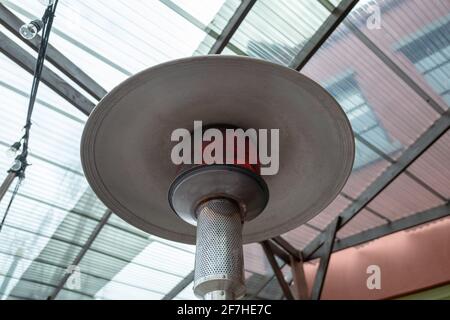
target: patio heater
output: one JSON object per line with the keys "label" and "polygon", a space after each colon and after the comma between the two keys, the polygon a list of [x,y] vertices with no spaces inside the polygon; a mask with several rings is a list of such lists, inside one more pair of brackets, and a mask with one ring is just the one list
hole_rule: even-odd
{"label": "patio heater", "polygon": [[[321,212],[339,193],[351,172],[354,156],[354,139],[349,121],[337,102],[318,84],[294,70],[272,63],[245,57],[211,55],[177,60],[152,67],[133,76],[115,88],[101,100],[88,119],[82,138],[81,153],[83,168],[87,179],[94,191],[107,207],[127,222],[153,235],[174,241],[196,245],[194,293],[204,299],[238,299],[245,295],[243,244],[262,241],[287,232],[303,224]],[[279,129],[279,171],[272,175],[262,175],[262,163],[249,163],[245,160],[220,163],[174,164],[171,160],[171,153],[175,143],[170,139],[174,130],[181,128],[192,129],[194,121],[200,120],[207,127],[223,131],[229,128]],[[260,148],[249,144],[248,148]],[[224,152],[228,148],[224,142]]]}

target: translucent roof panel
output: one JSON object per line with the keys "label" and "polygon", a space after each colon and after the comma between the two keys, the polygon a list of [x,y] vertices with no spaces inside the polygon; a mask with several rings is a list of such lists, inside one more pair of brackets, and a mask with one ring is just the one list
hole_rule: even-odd
{"label": "translucent roof panel", "polygon": [[330,14],[317,0],[305,0],[301,1],[293,0],[282,0],[278,1],[262,0],[258,0],[254,5],[252,9],[246,17],[232,38],[228,47],[231,51],[236,47],[239,51],[237,53],[260,58],[281,64],[288,65],[298,53],[303,46],[311,37]]}
{"label": "translucent roof panel", "polygon": [[[46,286],[54,284],[57,278],[61,277],[61,271],[74,260],[80,249],[80,244],[85,241],[92,230],[91,220],[97,216],[99,206],[98,201],[85,196],[89,188],[82,174],[79,156],[79,142],[85,117],[76,109],[41,83],[35,108],[30,144],[30,155],[28,160],[31,165],[27,168],[25,181],[20,187],[18,195],[12,205],[0,235],[1,253],[14,258],[7,263],[9,280],[1,285],[3,297],[11,295],[27,298],[47,298],[40,295],[41,289],[37,288],[28,295],[23,294],[26,288],[43,286],[42,293],[47,292]],[[0,54],[0,67],[2,74],[0,85],[0,92],[3,98],[0,108],[0,144],[4,150],[23,135],[22,127],[24,123],[32,77],[4,56]],[[0,158],[0,176],[3,180],[12,162],[2,151]],[[11,195],[11,188],[0,205],[0,210],[2,219]],[[66,219],[65,229],[58,229]]]}
{"label": "translucent roof panel", "polygon": [[422,181],[444,197],[450,200],[450,167],[449,163],[450,155],[450,131],[448,131],[437,141],[420,157],[408,168],[408,171],[412,173]]}
{"label": "translucent roof panel", "polygon": [[294,246],[299,249],[302,249],[320,233],[317,229],[309,227],[309,226],[305,224],[283,235],[283,239],[284,237],[290,243]]}
{"label": "translucent roof panel", "polygon": [[322,230],[324,230],[329,223],[344,209],[352,202],[339,194],[327,208],[326,208],[318,215],[311,219],[308,223]]}
{"label": "translucent roof panel", "polygon": [[220,12],[222,7],[227,1],[223,0],[196,1],[188,0],[173,0],[169,1],[165,0],[160,1],[168,5],[172,3],[177,6],[197,20],[206,26],[213,22],[216,18],[217,14]]}
{"label": "translucent roof panel", "polygon": [[[437,0],[424,1],[418,0],[405,1],[389,0],[377,0],[373,1],[360,1],[348,18],[391,59],[429,94],[442,105],[450,106],[450,57],[450,2]],[[364,23],[376,11],[380,13],[378,25]]]}
{"label": "translucent roof panel", "polygon": [[252,243],[244,245],[244,268],[249,271],[255,273],[261,274],[263,275],[272,273],[272,270],[264,254],[264,251],[259,243]]}
{"label": "translucent roof panel", "polygon": [[[130,75],[149,67],[163,62],[192,55],[207,35],[208,25],[222,7],[223,1],[208,1],[208,5],[201,5],[195,1],[136,1],[106,0],[90,1],[86,0],[76,1],[63,1],[59,3],[53,27],[53,33],[49,41],[83,70],[108,90],[124,80]],[[42,16],[44,8],[37,0],[21,0],[20,3],[13,1],[1,1],[8,7],[24,19],[31,19]],[[215,35],[220,34],[221,30],[215,30]]]}
{"label": "translucent roof panel", "polygon": [[[352,173],[342,192],[324,211],[304,225],[282,236],[301,250],[320,233],[336,216],[347,208],[438,119],[449,104],[450,54],[449,34],[450,4],[444,1],[394,0],[362,0],[301,71],[322,85],[341,105],[349,118],[356,137],[356,157]],[[45,299],[51,295],[99,223],[106,209],[89,187],[83,175],[79,155],[79,144],[86,116],[41,83],[34,114],[27,177],[14,202],[0,234],[0,299]],[[186,0],[124,1],[118,0],[78,1],[60,0],[50,43],[108,90],[131,75],[153,65],[174,59],[208,52],[241,3],[237,0],[190,1]],[[191,272],[194,266],[194,246],[176,243],[147,234],[112,214],[80,262],[81,288],[71,288],[66,284],[56,299],[161,299]],[[317,0],[258,0],[222,53],[246,55],[288,65],[331,13]],[[448,162],[450,146],[450,136],[447,132],[336,235],[340,238],[346,237],[401,218],[445,204],[450,196]],[[30,75],[0,53],[0,148],[6,148],[21,136],[32,79]],[[281,298],[278,284],[272,278],[273,272],[259,243],[244,245],[246,280],[253,292],[264,298]],[[354,25],[439,105],[434,108],[361,41],[344,23]],[[45,8],[36,0],[4,1],[5,5],[24,20],[40,17]],[[367,19],[373,7],[380,9],[382,29],[368,27]],[[0,153],[0,179],[4,178],[12,161]],[[175,299],[193,299],[192,283],[177,295]],[[0,219],[11,196],[11,188],[0,205]],[[288,270],[284,268],[285,277],[290,278]],[[263,289],[260,283],[269,283]]]}
{"label": "translucent roof panel", "polygon": [[405,173],[403,173],[372,201],[368,205],[368,206],[392,220],[396,220],[409,215],[420,212],[445,204],[446,201],[438,197],[415,181]]}
{"label": "translucent roof panel", "polygon": [[193,292],[193,282],[192,282],[186,286],[183,290],[179,292],[177,296],[174,297],[174,300],[199,300],[199,298],[197,298]]}
{"label": "translucent roof panel", "polygon": [[363,209],[349,222],[342,228],[338,231],[337,236],[339,238],[344,238],[376,227],[384,224],[387,222],[385,219],[381,218],[370,211],[366,209]]}
{"label": "translucent roof panel", "polygon": [[341,105],[349,118],[355,134],[363,138],[356,138],[357,155],[354,168],[363,170],[381,158],[367,143],[394,159],[398,158],[403,150],[409,146],[437,120],[440,115],[424,100],[390,69],[351,32],[344,25],[340,25],[324,45],[305,67],[302,72],[324,86],[336,99]]}
{"label": "translucent roof panel", "polygon": [[[352,32],[344,23],[340,25],[304,68],[301,72],[318,82],[331,93],[342,106],[350,121],[355,134],[356,156],[352,173],[340,196],[315,218],[309,221],[309,225],[322,229],[351,204],[351,199],[356,199],[379,176],[440,117],[439,113],[397,75]],[[417,182],[402,177],[394,186],[390,193],[382,193],[392,197],[391,201],[396,200],[395,214],[393,208],[375,206],[370,208],[376,213],[393,219],[420,211],[426,207],[431,207],[442,203],[442,199],[436,197]],[[363,215],[350,223],[338,236],[347,236],[383,224],[386,220],[369,211],[362,211]],[[362,1],[352,12],[345,21],[354,23],[363,30],[366,26],[367,15],[357,14],[366,1]],[[389,10],[398,10],[402,3],[418,1],[381,1],[388,4],[382,7],[383,23],[387,22]],[[305,231],[299,228],[285,235],[292,243],[298,237],[301,246]],[[418,197],[409,204],[405,200],[395,199],[398,192],[405,195],[412,192],[418,192]],[[400,25],[407,16],[399,14],[392,14],[391,22]],[[387,33],[382,30],[364,30],[372,37],[376,34],[382,37]],[[428,85],[417,76],[413,78],[424,90]],[[397,33],[395,38],[391,39],[390,46],[394,46],[401,38],[401,33]],[[445,104],[435,93],[431,95],[445,108]],[[426,22],[421,25],[416,23],[416,29],[425,28]],[[271,28],[270,26],[260,28],[262,32]],[[443,10],[440,15],[445,17],[447,11]],[[441,190],[449,186],[441,185]],[[381,201],[373,203],[385,203]]]}
{"label": "translucent roof panel", "polygon": [[[190,246],[175,243],[121,227],[120,219],[113,215],[110,221],[102,230],[80,263],[81,272],[102,278],[102,282],[95,282],[90,287],[82,288],[80,292],[88,294],[92,293],[96,299],[126,299],[134,297],[138,299],[157,299],[161,298],[193,270],[194,262],[194,252]],[[135,289],[135,293],[129,294]]]}

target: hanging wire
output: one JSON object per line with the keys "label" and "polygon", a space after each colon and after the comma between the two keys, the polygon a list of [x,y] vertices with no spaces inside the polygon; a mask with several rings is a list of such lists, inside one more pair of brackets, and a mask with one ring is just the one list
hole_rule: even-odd
{"label": "hanging wire", "polygon": [[54,15],[58,1],[56,0],[53,4],[48,6],[42,18],[43,27],[42,32],[42,36],[39,48],[33,79],[25,124],[24,129],[25,133],[19,141],[12,145],[17,149],[21,148],[21,153],[16,157],[12,166],[8,171],[9,174],[14,174],[14,178],[18,177],[18,180],[4,215],[0,224],[0,233],[1,231],[14,199],[25,176],[25,171],[28,165],[29,165],[27,161],[30,133],[32,122],[31,120],[43,69],[50,33],[52,27]]}
{"label": "hanging wire", "polygon": [[32,124],[31,119],[35,103],[43,69],[45,58],[49,37],[53,21],[54,15],[58,1],[55,1],[55,3],[47,8],[42,19],[44,26],[42,30],[42,36],[37,59],[33,80],[27,114],[26,123],[24,127],[25,133],[21,139],[22,143],[22,153],[15,159],[21,162],[21,167],[16,174],[20,177],[23,177],[25,170],[28,165],[27,161],[30,132],[31,126]]}

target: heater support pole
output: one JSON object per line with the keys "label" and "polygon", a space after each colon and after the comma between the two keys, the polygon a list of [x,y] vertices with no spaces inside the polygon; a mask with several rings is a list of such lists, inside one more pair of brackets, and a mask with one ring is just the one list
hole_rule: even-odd
{"label": "heater support pole", "polygon": [[218,198],[205,201],[196,208],[197,216],[197,232],[194,285],[194,293],[205,300],[232,300],[241,298],[245,293],[244,265],[243,258],[242,235],[242,221],[241,212],[238,204],[233,200],[226,198]]}

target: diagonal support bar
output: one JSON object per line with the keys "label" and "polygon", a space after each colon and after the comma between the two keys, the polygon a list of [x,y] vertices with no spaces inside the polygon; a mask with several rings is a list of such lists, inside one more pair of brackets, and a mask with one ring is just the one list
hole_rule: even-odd
{"label": "diagonal support bar", "polygon": [[[440,206],[417,213],[394,221],[356,234],[342,239],[336,242],[333,248],[333,252],[335,252],[359,245],[373,240],[378,239],[396,232],[411,228],[443,218],[450,216],[450,204],[448,202],[444,205]],[[313,254],[310,259],[320,258],[323,248]]]}
{"label": "diagonal support bar", "polygon": [[[78,266],[81,261],[97,237],[100,232],[103,228],[112,214],[111,210],[106,210],[106,211],[91,234],[86,242],[83,246],[71,265]],[[63,288],[69,278],[71,274],[66,272],[63,277],[58,284],[53,292],[48,298],[50,300],[54,300],[59,293]]]}
{"label": "diagonal support bar", "polygon": [[241,4],[236,10],[236,11],[229,21],[216,41],[209,51],[209,54],[220,54],[228,44],[230,40],[257,0],[242,0]]}
{"label": "diagonal support bar", "polygon": [[194,281],[195,271],[193,270],[172,289],[161,299],[164,300],[171,300],[174,298],[191,283]]}
{"label": "diagonal support bar", "polygon": [[16,177],[17,176],[15,172],[8,172],[8,173],[4,180],[0,186],[0,203],[1,201],[9,189],[13,181]]}
{"label": "diagonal support bar", "polygon": [[[96,99],[99,100],[107,93],[101,86],[61,53],[56,48],[49,44],[46,53],[46,59],[78,85]],[[34,50],[38,52],[41,41],[41,36],[36,34],[36,37],[30,40],[25,39],[19,35],[19,29],[24,23],[13,13],[7,9],[4,5],[0,4],[0,23],[8,30]]]}
{"label": "diagonal support bar", "polygon": [[272,242],[273,240],[274,239],[270,239],[269,241],[268,239],[268,244],[270,247],[270,248],[274,255],[281,259],[284,263],[288,264],[290,261],[290,254],[288,253],[279,246]]}
{"label": "diagonal support bar", "polygon": [[290,265],[293,278],[293,283],[294,295],[296,299],[301,300],[308,300],[308,290],[307,285],[306,278],[303,266],[303,260],[297,260],[294,256],[290,255]]}
{"label": "diagonal support bar", "polygon": [[[407,149],[403,153],[396,162],[386,169],[355,201],[340,214],[341,220],[338,229],[342,227],[347,223],[367,205],[371,201],[401,174],[437,140],[450,128],[450,110],[447,110],[434,124]],[[326,239],[326,235],[322,233],[319,235],[305,247],[303,251],[305,259],[309,259],[312,254],[322,246]]]}
{"label": "diagonal support bar", "polygon": [[282,290],[285,297],[289,300],[293,300],[294,298],[288,284],[287,283],[282,273],[280,268],[277,263],[274,255],[271,249],[270,243],[266,240],[266,241],[261,242],[262,247],[269,262],[273,270],[279,284]]}
{"label": "diagonal support bar", "polygon": [[312,290],[311,297],[312,300],[319,300],[321,296],[322,291],[328,267],[329,262],[333,247],[337,230],[340,223],[341,217],[338,216],[329,226],[326,231],[326,239],[324,243],[324,252],[322,258],[321,256],[319,267],[316,274]]}
{"label": "diagonal support bar", "polygon": [[302,259],[302,257],[300,251],[298,250],[287,241],[283,238],[280,236],[278,236],[271,239],[273,241],[287,252],[288,252],[290,256],[294,257],[296,260],[301,261]]}
{"label": "diagonal support bar", "polygon": [[[82,112],[87,115],[93,110],[94,104],[59,76],[44,65],[41,77],[41,81],[77,108]],[[0,32],[0,51],[32,75],[34,71],[36,63],[36,59],[24,49],[22,48],[4,34]]]}
{"label": "diagonal support bar", "polygon": [[304,67],[311,58],[339,25],[358,2],[360,0],[342,0],[337,7],[332,10],[331,13],[325,21],[314,34],[306,43],[298,54],[294,58],[288,66],[299,71]]}

